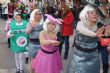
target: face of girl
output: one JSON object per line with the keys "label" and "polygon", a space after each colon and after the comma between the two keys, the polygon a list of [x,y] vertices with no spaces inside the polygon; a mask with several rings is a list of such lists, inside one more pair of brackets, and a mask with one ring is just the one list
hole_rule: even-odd
{"label": "face of girl", "polygon": [[22,20],[22,19],[20,15],[18,15],[16,16],[16,20],[19,24]]}
{"label": "face of girl", "polygon": [[88,20],[92,22],[97,22],[98,20],[98,12],[96,11],[92,11],[88,12]]}
{"label": "face of girl", "polygon": [[56,27],[56,24],[53,22],[49,22],[47,26],[49,32],[50,31],[54,31]]}
{"label": "face of girl", "polygon": [[36,19],[34,20],[40,21],[42,17],[42,15],[40,11],[39,11],[37,13],[36,11],[34,18]]}

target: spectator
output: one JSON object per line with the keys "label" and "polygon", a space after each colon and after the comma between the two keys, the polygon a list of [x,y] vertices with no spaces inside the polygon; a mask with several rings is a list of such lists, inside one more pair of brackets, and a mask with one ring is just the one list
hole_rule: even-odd
{"label": "spectator", "polygon": [[[68,55],[69,47],[69,36],[73,35],[74,27],[74,16],[71,10],[66,4],[65,2],[61,4],[61,12],[62,16],[61,14],[62,17],[61,17],[63,21],[62,22],[63,26],[62,24],[61,31],[60,35],[62,36],[62,37],[64,41],[65,45],[64,59],[67,59]],[[60,52],[61,54],[62,47],[62,43],[60,46]]]}

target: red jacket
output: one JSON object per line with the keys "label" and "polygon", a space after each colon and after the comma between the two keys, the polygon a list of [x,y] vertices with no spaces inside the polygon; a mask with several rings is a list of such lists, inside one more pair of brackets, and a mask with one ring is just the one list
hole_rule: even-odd
{"label": "red jacket", "polygon": [[64,17],[63,21],[62,25],[63,23],[62,32],[62,36],[68,36],[73,35],[74,27],[74,17],[72,11],[69,11],[65,17]]}

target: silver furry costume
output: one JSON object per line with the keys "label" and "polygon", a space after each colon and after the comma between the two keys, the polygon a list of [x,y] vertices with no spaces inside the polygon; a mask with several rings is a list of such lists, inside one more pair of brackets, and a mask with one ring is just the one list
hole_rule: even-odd
{"label": "silver furry costume", "polygon": [[97,25],[92,29],[90,30],[94,32],[90,32],[87,28],[89,27],[87,27],[87,23],[83,22],[85,21],[80,21],[77,26],[76,32],[75,39],[76,44],[82,48],[80,49],[86,48],[90,50],[91,49],[95,48],[95,50],[91,52],[87,52],[79,50],[78,48],[74,47],[74,52],[71,63],[69,68],[69,72],[67,73],[100,73],[100,64],[98,50],[97,45],[98,47],[98,42],[97,44],[98,38],[96,36],[96,35],[97,34],[93,33],[97,31]]}

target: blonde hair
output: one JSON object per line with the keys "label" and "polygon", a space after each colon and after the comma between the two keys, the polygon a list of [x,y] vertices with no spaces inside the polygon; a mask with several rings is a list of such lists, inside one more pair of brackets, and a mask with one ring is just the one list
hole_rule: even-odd
{"label": "blonde hair", "polygon": [[[48,23],[52,21],[47,18],[44,23],[43,25],[43,29],[46,31],[48,31],[47,25],[50,24]],[[56,27],[54,31],[55,31],[56,34],[60,29],[60,24],[55,23]]]}

